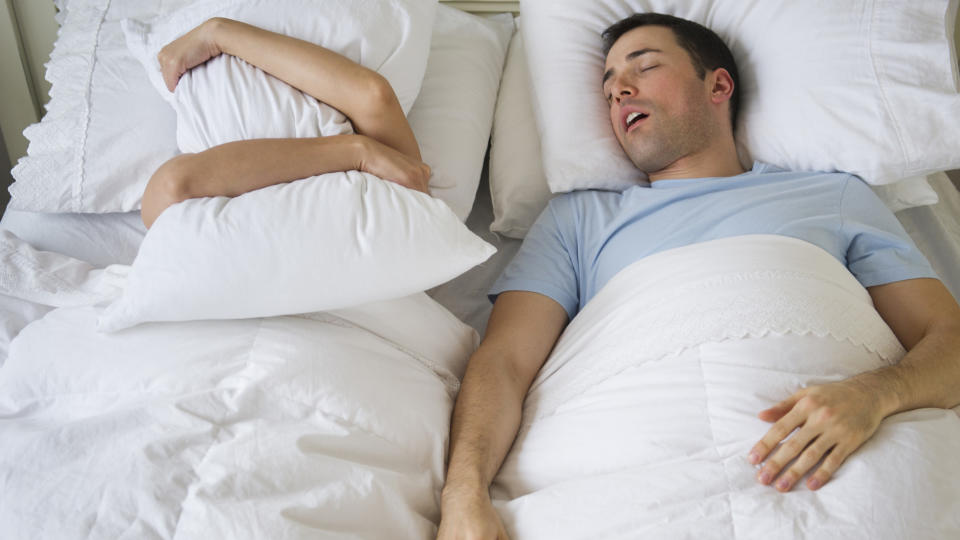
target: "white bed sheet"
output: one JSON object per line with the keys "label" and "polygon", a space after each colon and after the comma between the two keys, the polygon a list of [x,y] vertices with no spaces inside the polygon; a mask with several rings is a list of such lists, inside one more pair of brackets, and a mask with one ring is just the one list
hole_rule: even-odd
{"label": "white bed sheet", "polygon": [[[39,250],[59,252],[101,267],[114,263],[131,264],[146,230],[141,222],[139,212],[111,214],[46,214],[8,210],[0,221],[0,228],[7,229]],[[486,170],[485,169],[475,202],[467,222],[468,228],[498,249],[497,253],[485,262],[451,281],[428,291],[430,296],[483,335],[491,308],[486,294],[493,282],[517,252],[522,241],[491,233],[489,228],[493,215]],[[960,192],[949,180],[930,181],[940,199],[939,204],[903,210],[896,215],[955,297],[960,299]]]}

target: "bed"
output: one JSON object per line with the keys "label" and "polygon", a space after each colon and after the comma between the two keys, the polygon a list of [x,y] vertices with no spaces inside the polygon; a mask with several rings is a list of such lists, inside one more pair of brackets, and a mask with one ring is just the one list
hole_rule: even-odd
{"label": "bed", "polygon": [[[7,538],[253,538],[433,538],[437,531],[451,411],[467,360],[483,335],[490,307],[485,293],[522,243],[523,235],[553,192],[601,186],[578,185],[573,164],[562,165],[564,144],[583,144],[543,137],[544,108],[562,106],[543,97],[532,104],[531,89],[550,82],[537,59],[545,47],[544,22],[591,3],[537,0],[520,2],[383,0],[385,18],[408,17],[398,26],[342,8],[357,29],[391,28],[357,51],[387,50],[372,62],[390,74],[433,175],[433,199],[414,197],[355,174],[321,192],[286,186],[231,204],[186,205],[149,236],[139,217],[136,183],[181,148],[183,123],[155,89],[131,44],[139,34],[144,52],[177,29],[161,26],[247,5],[279,18],[318,0],[144,2],[60,0],[54,10],[14,1],[9,21],[21,43],[19,92],[0,106],[3,133],[19,184],[0,224],[0,310],[0,536]],[[871,368],[899,354],[880,326],[844,328],[850,339],[802,339],[799,335],[841,333],[842,317],[828,323],[815,311],[803,324],[826,330],[784,326],[775,332],[729,327],[692,337],[683,331],[657,342],[631,342],[630,319],[683,317],[703,306],[682,297],[659,313],[637,312],[635,306],[665,303],[628,295],[642,277],[626,277],[568,329],[527,399],[525,424],[490,493],[512,538],[757,537],[941,538],[960,533],[960,472],[951,457],[960,443],[960,418],[956,411],[922,410],[888,419],[880,436],[849,467],[850,475],[820,499],[811,492],[782,495],[754,484],[743,446],[764,428],[742,417],[773,393],[735,385],[743,378],[781,388]],[[914,169],[876,187],[955,297],[960,297],[960,192],[946,172],[955,165]],[[665,401],[703,398],[704,405],[649,428],[656,440],[634,439],[623,426],[645,422]],[[267,208],[265,222],[330,233],[290,238],[230,228]],[[763,302],[798,284],[741,284],[722,291]],[[667,439],[694,465],[683,479],[670,470],[679,461],[657,453]],[[605,0],[595,13],[566,20],[606,19],[638,2]],[[668,387],[697,371],[698,382],[646,400],[631,389]],[[776,366],[731,360],[765,351],[789,351]],[[948,35],[956,24],[956,2],[934,2]],[[821,303],[859,306],[855,286],[846,287]],[[39,106],[47,84],[36,73],[51,49],[46,76],[52,83],[44,123]],[[745,2],[738,25],[770,17],[759,4]],[[332,200],[330,212],[298,211],[297,200]],[[622,364],[625,349],[660,350],[634,365]],[[726,245],[675,256],[697,259],[732,248]],[[793,370],[803,353],[822,356],[822,363]],[[747,259],[776,271],[790,258]],[[599,330],[614,338],[619,348],[597,347]],[[690,3],[724,25],[707,0]],[[394,208],[402,219],[369,219],[384,208]],[[27,128],[30,158],[24,142],[8,135]],[[717,295],[716,311],[737,303]],[[606,358],[601,370],[583,359]],[[730,312],[736,322],[750,319],[746,312]],[[175,244],[189,236],[194,252]],[[229,217],[231,225],[204,232]]]}

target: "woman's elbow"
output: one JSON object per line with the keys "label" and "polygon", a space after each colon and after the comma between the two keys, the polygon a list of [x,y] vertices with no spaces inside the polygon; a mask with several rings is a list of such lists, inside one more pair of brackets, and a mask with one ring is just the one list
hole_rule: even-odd
{"label": "woman's elbow", "polygon": [[141,204],[141,216],[145,226],[149,228],[166,208],[181,201],[192,198],[191,187],[193,180],[193,154],[182,154],[171,159],[159,167],[148,182],[144,192]]}

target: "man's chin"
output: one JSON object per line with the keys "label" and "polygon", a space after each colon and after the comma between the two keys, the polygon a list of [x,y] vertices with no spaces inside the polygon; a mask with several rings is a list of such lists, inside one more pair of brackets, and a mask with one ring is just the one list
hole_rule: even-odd
{"label": "man's chin", "polygon": [[656,160],[652,159],[648,156],[643,156],[640,158],[636,158],[628,153],[628,157],[637,169],[648,176],[658,173],[668,166],[671,162],[665,162],[662,160]]}

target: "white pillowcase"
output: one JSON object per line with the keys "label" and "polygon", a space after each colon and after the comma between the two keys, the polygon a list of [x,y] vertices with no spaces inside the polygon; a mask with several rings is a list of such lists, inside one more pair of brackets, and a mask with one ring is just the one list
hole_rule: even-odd
{"label": "white pillowcase", "polygon": [[960,99],[954,83],[949,34],[953,22],[944,23],[951,1],[852,0],[845,2],[804,2],[760,0],[694,0],[679,3],[671,0],[523,0],[526,47],[536,98],[533,102],[543,145],[544,169],[553,192],[585,188],[621,189],[638,181],[641,176],[619,147],[609,124],[606,104],[598,88],[603,66],[600,33],[611,24],[635,12],[657,11],[693,20],[713,29],[727,42],[738,61],[744,98],[736,136],[744,163],[756,159],[794,170],[840,170],[857,174],[870,184],[884,184],[960,166],[955,140],[960,139]]}
{"label": "white pillowcase", "polygon": [[71,0],[60,13],[62,24],[47,66],[46,78],[52,85],[46,113],[40,122],[27,128],[23,133],[30,142],[27,155],[19,160],[12,173],[16,181],[10,188],[10,209],[42,212],[121,212],[138,209],[145,184],[158,167],[177,153],[175,141],[175,116],[152,88],[141,66],[128,51],[120,25],[123,18],[157,16],[182,6],[191,0]]}
{"label": "white pillowcase", "polygon": [[424,162],[431,166],[433,174],[430,183],[430,193],[446,202],[462,220],[466,220],[474,202],[490,135],[496,101],[508,45],[513,29],[512,15],[506,14],[484,17],[475,16],[451,7],[438,5],[429,58],[420,94],[408,118],[418,142]]}
{"label": "white pillowcase", "polygon": [[497,101],[490,148],[489,181],[494,219],[489,230],[514,238],[523,238],[552,196],[546,181],[541,162],[541,149],[534,116],[529,72],[525,58],[520,18],[518,18],[516,32],[511,41]]}
{"label": "white pillowcase", "polygon": [[177,119],[177,145],[182,153],[196,153],[231,141],[264,138],[313,137],[353,133],[352,124],[342,113],[238,58],[230,55],[221,55],[185,73],[177,87],[172,100]]}
{"label": "white pillowcase", "polygon": [[353,171],[329,174],[257,190],[232,199],[224,197],[193,199],[172,206],[162,213],[148,233],[131,268],[123,295],[104,310],[98,327],[104,331],[115,331],[148,321],[250,318],[328,310],[405,296],[449,280],[491,256],[495,249],[470,232],[442,201],[364,173]]}

